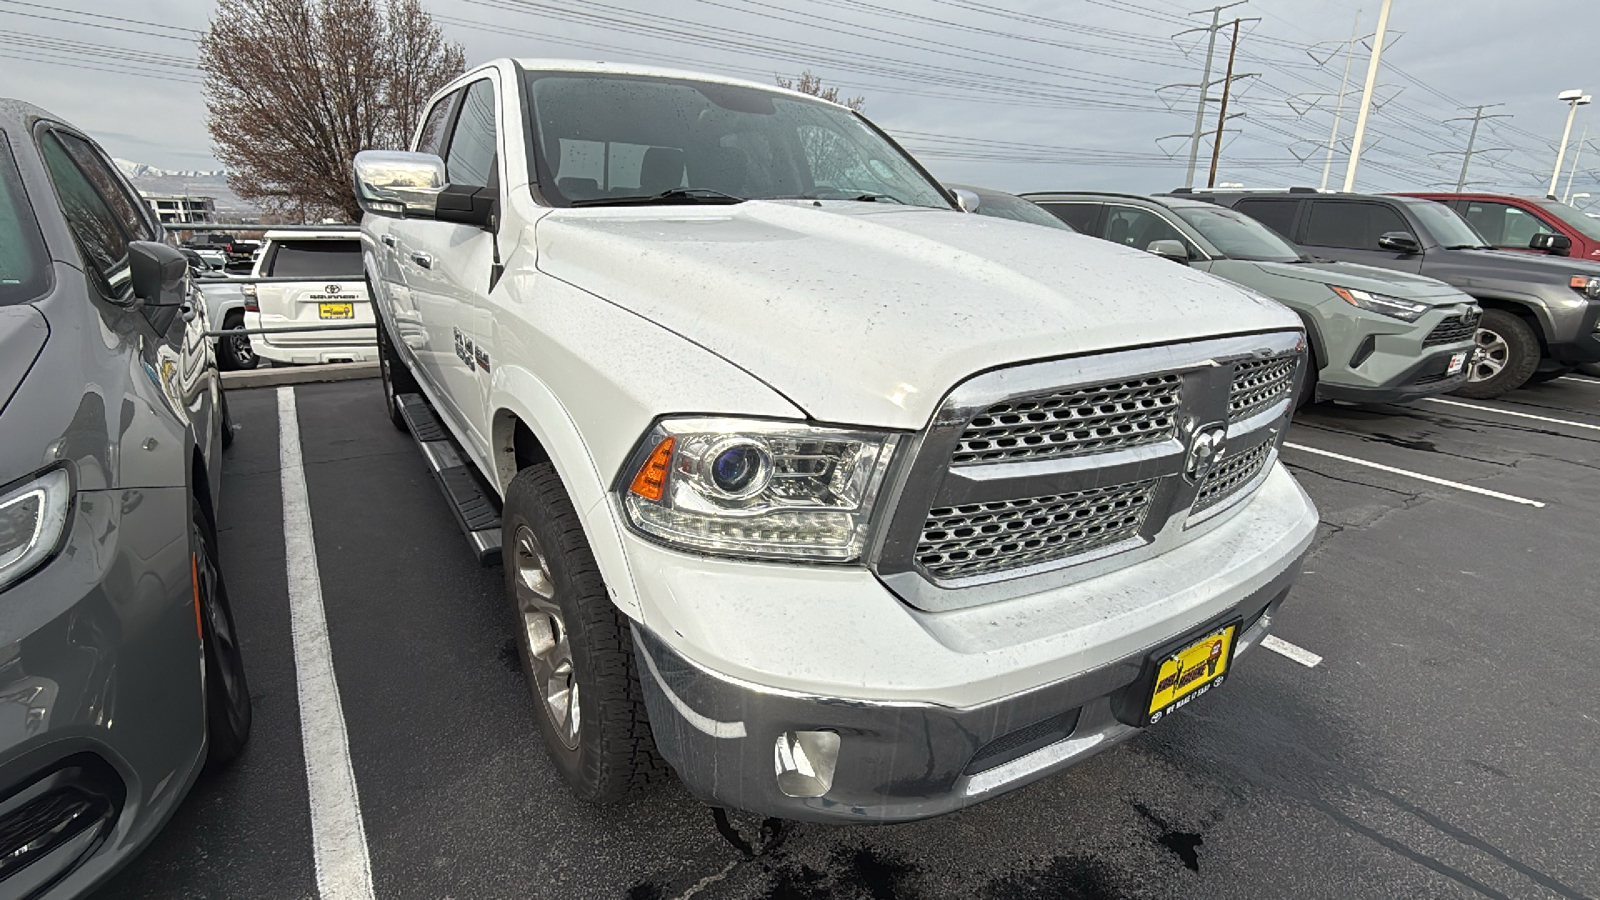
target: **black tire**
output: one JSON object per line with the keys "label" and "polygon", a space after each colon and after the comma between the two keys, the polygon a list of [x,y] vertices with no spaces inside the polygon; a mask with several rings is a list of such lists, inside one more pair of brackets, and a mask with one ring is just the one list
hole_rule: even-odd
{"label": "black tire", "polygon": [[226,450],[232,446],[235,437],[226,388],[218,390],[220,413],[220,431],[219,438],[222,449]]}
{"label": "black tire", "polygon": [[[521,470],[507,489],[503,513],[503,555],[507,594],[514,618],[516,641],[534,702],[536,719],[551,760],[580,799],[593,803],[617,802],[638,787],[667,778],[668,768],[656,750],[645,709],[628,621],[613,605],[585,537],[577,514],[554,468],[546,462]],[[549,594],[539,594],[533,584],[542,583]],[[564,653],[567,674],[560,673]]]}
{"label": "black tire", "polygon": [[1576,371],[1577,367],[1563,367],[1555,369],[1536,371],[1530,376],[1526,384],[1542,384],[1571,374]]}
{"label": "black tire", "polygon": [[[245,335],[217,338],[217,355],[219,367],[225,371],[256,369],[261,360],[252,348],[249,337]],[[236,310],[227,314],[222,325],[222,330],[242,329],[244,325],[244,314],[242,310]]]}
{"label": "black tire", "polygon": [[237,634],[218,557],[214,528],[196,503],[192,519],[194,559],[204,657],[204,693],[208,750],[206,766],[209,771],[223,768],[241,754],[249,736],[253,717],[252,705]]}
{"label": "black tire", "polygon": [[377,342],[381,384],[389,417],[396,428],[403,432],[409,431],[406,421],[402,414],[399,400],[400,394],[419,393],[420,389],[413,375],[398,358],[380,313],[376,318]]}
{"label": "black tire", "polygon": [[1469,363],[1469,381],[1452,393],[1459,396],[1475,399],[1487,399],[1499,396],[1523,386],[1536,371],[1542,356],[1540,344],[1532,328],[1518,315],[1499,309],[1487,309],[1480,320],[1476,337],[1477,346]]}
{"label": "black tire", "polygon": [[1306,369],[1300,393],[1296,399],[1295,410],[1297,414],[1317,402],[1316,395],[1319,378],[1319,371],[1314,354],[1308,352],[1305,358]]}

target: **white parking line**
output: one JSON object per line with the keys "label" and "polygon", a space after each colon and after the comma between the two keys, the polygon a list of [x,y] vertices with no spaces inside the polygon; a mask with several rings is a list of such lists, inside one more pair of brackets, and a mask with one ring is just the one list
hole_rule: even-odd
{"label": "white parking line", "polygon": [[1479,411],[1563,425],[1590,430],[1600,431],[1600,425],[1582,423],[1508,410],[1496,407],[1491,407],[1438,398],[1437,397],[1423,398],[1428,402],[1471,409]]}
{"label": "white parking line", "polygon": [[1261,647],[1273,651],[1309,668],[1317,666],[1324,658],[1296,645],[1269,634],[1262,640]]}
{"label": "white parking line", "polygon": [[374,896],[369,853],[331,654],[301,450],[294,387],[284,386],[277,389],[280,436],[280,459],[287,579],[303,748],[305,760],[317,886],[321,900],[371,900]]}
{"label": "white parking line", "polygon": [[1574,382],[1593,385],[1600,385],[1600,379],[1591,378],[1576,376],[1561,376],[1554,380],[1563,381]]}
{"label": "white parking line", "polygon": [[1543,509],[1547,505],[1543,502],[1444,479],[1433,476],[1393,467],[1307,446],[1284,442],[1284,447],[1340,460],[1346,462],[1464,491],[1478,494]]}

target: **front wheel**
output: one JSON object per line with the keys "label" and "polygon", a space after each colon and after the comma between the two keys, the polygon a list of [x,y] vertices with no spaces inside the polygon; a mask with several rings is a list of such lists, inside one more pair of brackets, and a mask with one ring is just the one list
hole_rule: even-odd
{"label": "front wheel", "polygon": [[617,802],[638,786],[665,778],[666,765],[656,751],[645,709],[628,620],[612,604],[576,512],[554,468],[546,462],[521,470],[508,487],[502,517],[502,541],[506,589],[514,616],[517,643],[535,708],[534,714],[551,760],[579,798],[593,803]]}
{"label": "front wheel", "polygon": [[208,748],[207,767],[213,769],[224,767],[240,755],[251,731],[253,710],[236,630],[218,557],[214,530],[197,504],[192,517],[193,574],[204,658],[204,694]]}
{"label": "front wheel", "polygon": [[377,342],[377,351],[381,383],[389,416],[395,427],[402,432],[408,431],[408,424],[402,413],[399,396],[408,393],[416,393],[420,390],[413,375],[398,358],[380,313],[376,318]]}
{"label": "front wheel", "polygon": [[1499,396],[1522,386],[1533,376],[1542,355],[1538,339],[1531,327],[1517,315],[1503,310],[1491,309],[1484,311],[1476,333],[1474,354],[1469,363],[1469,378],[1467,383],[1452,393],[1474,399],[1487,399]]}

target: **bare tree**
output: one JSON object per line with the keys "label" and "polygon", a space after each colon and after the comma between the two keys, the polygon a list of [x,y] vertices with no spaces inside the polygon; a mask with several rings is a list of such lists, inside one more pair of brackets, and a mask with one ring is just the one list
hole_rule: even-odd
{"label": "bare tree", "polygon": [[846,99],[841,97],[839,86],[824,87],[820,78],[807,69],[796,79],[786,78],[780,75],[775,76],[776,84],[781,87],[818,97],[827,101],[840,104],[858,112],[863,108],[865,101],[864,95]]}
{"label": "bare tree", "polygon": [[360,149],[407,147],[429,95],[465,69],[462,46],[446,42],[419,0],[230,0],[222,5],[200,45],[209,127],[217,157],[226,165],[234,192],[270,211],[291,214],[303,220],[334,216],[356,221],[361,215],[354,198],[350,163]]}

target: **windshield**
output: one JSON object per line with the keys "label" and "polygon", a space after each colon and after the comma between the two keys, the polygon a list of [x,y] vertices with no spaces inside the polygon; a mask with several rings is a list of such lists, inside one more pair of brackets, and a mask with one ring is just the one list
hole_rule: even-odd
{"label": "windshield", "polygon": [[863,200],[950,209],[948,199],[905,154],[848,109],[756,88],[683,79],[585,73],[527,73],[533,128],[534,180],[545,198],[559,206],[592,205],[681,191],[673,201],[789,198]]}
{"label": "windshield", "polygon": [[1489,242],[1454,210],[1441,203],[1428,201],[1405,204],[1417,217],[1439,245],[1449,248],[1470,247],[1485,247]]}
{"label": "windshield", "polygon": [[35,299],[44,292],[48,271],[48,261],[34,214],[23,192],[14,158],[4,136],[0,134],[0,305],[22,303]]}
{"label": "windshield", "polygon": [[1600,219],[1593,218],[1579,209],[1568,204],[1550,201],[1537,204],[1543,209],[1548,211],[1572,228],[1590,239],[1600,241]]}
{"label": "windshield", "polygon": [[1286,262],[1298,261],[1303,256],[1296,247],[1259,222],[1243,214],[1224,208],[1177,207],[1172,210],[1226,257],[1240,260]]}
{"label": "windshield", "polygon": [[1002,192],[987,190],[980,191],[974,190],[980,199],[978,214],[1035,224],[1060,230],[1076,231],[1047,211],[1026,199]]}

